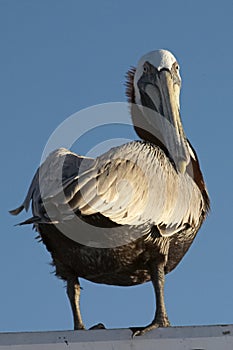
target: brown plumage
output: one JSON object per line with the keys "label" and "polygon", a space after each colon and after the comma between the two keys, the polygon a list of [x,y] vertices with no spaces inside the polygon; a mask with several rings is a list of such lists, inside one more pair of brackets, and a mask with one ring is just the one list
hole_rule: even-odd
{"label": "brown plumage", "polygon": [[[80,286],[77,278],[81,277],[97,283],[124,286],[130,286],[152,281],[156,297],[156,312],[151,324],[141,329],[134,330],[134,335],[140,335],[153,328],[170,326],[164,302],[164,275],[174,269],[188,250],[205,218],[209,209],[209,199],[196,154],[190,143],[185,137],[178,114],[174,114],[178,118],[176,124],[179,132],[161,129],[155,118],[151,120],[143,106],[151,108],[164,119],[171,117],[162,102],[163,79],[168,79],[168,86],[174,94],[180,85],[179,75],[176,71],[177,64],[173,55],[166,51],[160,50],[146,55],[140,60],[137,68],[131,68],[127,74],[126,94],[131,105],[132,120],[136,131],[142,140],[133,142],[113,149],[96,159],[85,158],[63,149],[53,152],[39,169],[35,175],[23,205],[10,213],[17,215],[32,202],[33,217],[21,224],[33,224],[51,255],[56,271],[56,275],[67,282],[67,293],[72,307],[74,322],[74,329],[84,329],[79,307]],[[94,244],[86,244],[81,241],[82,232],[81,222],[94,227],[93,236]],[[104,229],[109,246],[101,246],[95,238],[96,230]],[[62,189],[55,190],[56,175],[59,171],[60,163],[63,167],[62,178]],[[63,232],[70,226],[73,236],[77,234],[75,241]],[[171,102],[173,114],[179,109],[178,102]],[[177,137],[178,149],[172,149],[170,142]],[[154,126],[158,127],[163,140],[153,131]],[[67,216],[66,205],[76,217]],[[123,187],[121,180],[129,181],[130,186]],[[151,85],[157,87],[153,91]],[[61,195],[64,189],[64,199]],[[39,184],[39,172],[41,177]]]}

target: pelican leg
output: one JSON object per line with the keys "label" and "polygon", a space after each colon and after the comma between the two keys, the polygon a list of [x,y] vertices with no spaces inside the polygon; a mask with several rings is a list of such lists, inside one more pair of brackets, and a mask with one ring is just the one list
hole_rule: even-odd
{"label": "pelican leg", "polygon": [[84,330],[85,328],[82,319],[80,309],[80,292],[81,288],[79,283],[78,278],[71,278],[67,280],[67,293],[70,303],[72,309],[74,325],[74,330]]}
{"label": "pelican leg", "polygon": [[153,285],[156,297],[156,310],[154,318],[152,322],[148,325],[144,327],[140,328],[132,328],[133,334],[133,336],[137,336],[142,335],[151,330],[160,327],[168,327],[171,325],[170,324],[166,311],[164,299],[164,284],[165,280],[164,267],[164,263],[154,265],[151,269],[151,278]]}

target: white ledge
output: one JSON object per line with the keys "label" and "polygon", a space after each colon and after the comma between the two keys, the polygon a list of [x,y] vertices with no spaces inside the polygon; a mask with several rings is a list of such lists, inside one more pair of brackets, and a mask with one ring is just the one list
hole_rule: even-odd
{"label": "white ledge", "polygon": [[132,338],[131,336],[132,332],[128,329],[95,330],[87,331],[61,331],[39,332],[0,333],[0,350],[60,350],[110,350],[150,350],[154,349],[165,350],[169,349],[176,350],[233,350],[233,325],[217,325],[215,326],[198,326],[180,327],[160,328],[147,333],[143,336]]}

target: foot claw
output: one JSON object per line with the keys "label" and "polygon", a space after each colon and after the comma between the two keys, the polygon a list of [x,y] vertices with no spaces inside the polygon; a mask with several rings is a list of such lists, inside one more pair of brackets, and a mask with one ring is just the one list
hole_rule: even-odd
{"label": "foot claw", "polygon": [[144,328],[142,327],[137,328],[135,327],[131,327],[130,329],[132,332],[132,338],[136,337],[137,336],[142,335],[140,334],[141,332]]}

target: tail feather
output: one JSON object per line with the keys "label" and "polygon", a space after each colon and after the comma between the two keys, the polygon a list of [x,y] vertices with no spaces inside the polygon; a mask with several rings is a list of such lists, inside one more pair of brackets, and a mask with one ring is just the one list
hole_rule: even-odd
{"label": "tail feather", "polygon": [[15,226],[19,226],[32,224],[36,225],[34,224],[46,224],[50,225],[53,224],[57,224],[60,222],[56,220],[57,221],[51,221],[51,220],[46,218],[42,218],[38,216],[33,216],[28,219],[15,225]]}
{"label": "tail feather", "polygon": [[16,226],[26,225],[31,224],[35,224],[41,222],[41,218],[36,216],[34,216],[26,220],[15,225]]}
{"label": "tail feather", "polygon": [[22,205],[17,208],[9,211],[10,214],[13,215],[17,215],[24,209],[24,205]]}

